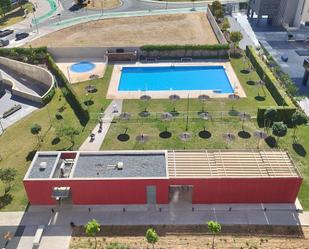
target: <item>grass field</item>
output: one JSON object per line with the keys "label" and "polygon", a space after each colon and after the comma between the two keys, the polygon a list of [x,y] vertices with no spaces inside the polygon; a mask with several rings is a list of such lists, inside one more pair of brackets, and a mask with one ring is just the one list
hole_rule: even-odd
{"label": "grass field", "polygon": [[[4,134],[0,136],[0,154],[2,158],[0,162],[0,167],[12,167],[17,169],[18,175],[8,196],[0,192],[0,211],[23,210],[27,204],[27,198],[23,187],[22,180],[31,162],[31,160],[36,150],[66,150],[71,147],[71,143],[67,138],[58,136],[58,133],[62,126],[68,126],[76,128],[80,133],[75,139],[75,145],[72,149],[77,149],[87,137],[96,124],[99,113],[108,105],[109,101],[102,98],[106,93],[112,69],[112,65],[106,69],[105,78],[92,81],[91,84],[96,85],[98,91],[91,95],[94,103],[90,108],[93,113],[92,118],[85,128],[81,125],[70,107],[63,96],[60,90],[57,90],[56,95],[50,103],[43,108],[36,111],[17,123],[7,129]],[[42,127],[41,135],[43,140],[39,148],[37,144],[37,138],[30,133],[30,126],[34,123],[39,123]],[[79,95],[82,100],[85,95],[85,87],[90,82],[82,83],[73,85],[75,90]],[[55,115],[61,107],[65,110],[61,113],[63,120],[56,120]],[[52,121],[50,124],[48,112],[50,113]]]}
{"label": "grass field", "polygon": [[[252,135],[255,130],[260,129],[255,119],[258,106],[277,106],[267,89],[265,89],[265,100],[261,101],[257,96],[264,96],[264,92],[253,85],[247,84],[248,80],[259,80],[258,75],[254,72],[245,75],[240,71],[245,67],[241,59],[231,59],[231,62],[238,77],[248,97],[235,102],[228,100],[214,99],[205,103],[205,110],[210,112],[214,119],[213,121],[203,121],[198,118],[198,113],[202,108],[202,104],[197,100],[189,100],[189,123],[188,130],[193,137],[188,141],[184,142],[178,136],[186,130],[186,113],[188,101],[183,99],[174,103],[168,100],[152,100],[147,103],[137,100],[125,100],[123,110],[132,113],[132,117],[130,121],[117,120],[111,126],[110,130],[107,135],[101,149],[121,149],[125,150],[138,149],[211,149],[238,148],[255,149],[257,146],[257,141]],[[295,142],[292,135],[294,130],[290,129],[286,137],[280,140],[279,145],[281,149],[288,149],[301,171],[304,181],[299,197],[304,208],[309,210],[309,198],[308,194],[309,188],[309,157],[305,148],[309,148],[309,127],[305,126],[300,128],[298,132],[298,141]],[[246,112],[250,113],[253,119],[249,122],[245,122],[245,130],[251,134],[250,138],[242,138],[248,134],[241,133],[238,135],[241,131],[242,124],[238,117],[231,116],[229,112],[233,107],[240,112]],[[164,123],[160,118],[160,113],[173,110],[174,106],[180,115],[171,122]],[[231,132],[236,135],[236,139],[231,143],[227,144],[222,138],[223,132]],[[150,137],[149,141],[143,144],[138,143],[135,138],[142,133],[149,135]],[[261,148],[269,149],[274,147],[273,138],[269,138],[267,142],[261,142]],[[116,138],[123,133],[129,134],[130,138],[127,142],[121,142]],[[172,134],[171,138],[162,138],[158,135],[167,128]],[[199,137],[199,133],[205,128],[212,136],[206,139]],[[140,117],[138,113],[142,112],[145,108],[152,114],[147,118]]]}
{"label": "grass field", "polygon": [[6,14],[5,17],[0,18],[0,29],[13,25],[23,20],[24,20],[24,10],[27,10],[29,14],[33,12],[33,7],[32,3],[27,3],[23,5],[22,4],[22,8],[19,7]]}

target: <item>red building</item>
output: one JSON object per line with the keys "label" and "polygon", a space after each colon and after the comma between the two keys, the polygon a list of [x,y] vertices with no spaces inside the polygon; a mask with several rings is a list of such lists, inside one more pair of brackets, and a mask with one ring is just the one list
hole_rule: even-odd
{"label": "red building", "polygon": [[56,204],[57,200],[64,200],[78,205],[89,204],[167,204],[171,202],[185,201],[194,204],[227,203],[294,203],[296,199],[303,179],[286,151],[235,150],[199,150],[197,151],[111,151],[89,152],[38,152],[35,157],[23,181],[31,205],[49,205]]}

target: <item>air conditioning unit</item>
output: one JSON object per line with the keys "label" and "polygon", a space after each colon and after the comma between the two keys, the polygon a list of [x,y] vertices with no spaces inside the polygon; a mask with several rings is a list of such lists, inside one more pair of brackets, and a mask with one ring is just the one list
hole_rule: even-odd
{"label": "air conditioning unit", "polygon": [[116,166],[116,167],[118,170],[122,170],[123,168],[123,162],[118,162]]}
{"label": "air conditioning unit", "polygon": [[45,170],[47,166],[47,162],[41,162],[39,165],[39,169],[40,171],[44,171]]}

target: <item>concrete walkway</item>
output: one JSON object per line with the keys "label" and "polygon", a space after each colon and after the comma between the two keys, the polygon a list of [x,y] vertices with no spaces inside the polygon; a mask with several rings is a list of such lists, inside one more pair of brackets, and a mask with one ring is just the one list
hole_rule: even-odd
{"label": "concrete walkway", "polygon": [[259,42],[255,35],[254,31],[253,31],[249,22],[245,15],[240,13],[234,13],[232,17],[228,17],[228,19],[230,23],[230,31],[239,31],[242,33],[243,37],[243,38],[239,45],[241,49],[246,49],[246,46],[250,45],[251,46],[259,46]]}
{"label": "concrete walkway", "polygon": [[[203,205],[178,204],[174,205],[159,205],[155,206],[139,205],[94,205],[90,206],[86,205],[80,206],[65,205],[59,206],[31,206],[27,212],[0,212],[0,229],[5,228],[1,231],[9,231],[17,234],[10,243],[15,245],[18,244],[17,248],[22,249],[32,249],[32,243],[35,232],[38,225],[46,225],[39,249],[46,248],[51,248],[63,249],[67,249],[69,245],[71,235],[70,222],[74,222],[77,225],[84,225],[91,219],[96,218],[101,224],[108,225],[140,225],[163,224],[171,225],[202,224],[209,220],[216,220],[222,224],[264,225],[296,225],[309,226],[309,212],[300,213],[296,211],[297,207],[293,204],[249,204]],[[22,232],[15,232],[19,229]],[[50,212],[53,207],[54,212]]]}
{"label": "concrete walkway", "polygon": [[[99,122],[93,130],[91,134],[95,134],[95,139],[92,141],[89,136],[84,143],[83,143],[79,149],[81,151],[96,151],[100,150],[102,144],[108,131],[112,121],[114,117],[119,116],[122,110],[122,104],[123,100],[113,100],[110,104],[106,109],[102,118],[102,130],[103,131],[99,132],[100,124]],[[114,105],[116,106],[117,112],[114,112]]]}

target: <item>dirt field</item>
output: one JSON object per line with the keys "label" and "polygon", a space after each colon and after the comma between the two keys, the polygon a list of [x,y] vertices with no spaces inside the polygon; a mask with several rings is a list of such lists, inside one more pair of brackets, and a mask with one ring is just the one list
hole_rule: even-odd
{"label": "dirt field", "polygon": [[217,40],[204,13],[193,13],[191,14],[184,14],[162,15],[139,17],[119,18],[96,21],[81,24],[61,30],[38,39],[30,43],[34,47],[42,46],[57,47],[94,47],[137,46],[153,44],[216,44]]}
{"label": "dirt field", "polygon": [[[270,237],[271,236],[262,235],[250,236],[249,232],[248,236],[242,235],[235,236],[227,235],[221,235],[216,237],[216,248],[219,249],[258,249],[309,249],[309,227],[303,227],[303,235],[298,236],[292,235],[286,235]],[[182,233],[179,234],[167,233],[160,236],[159,241],[154,248],[161,249],[207,249],[212,247],[212,236],[205,234],[200,234],[194,235]],[[146,242],[144,236],[114,236],[110,237],[108,231],[104,238],[104,231],[102,231],[103,237],[99,237],[98,248],[105,249],[108,244],[117,242],[116,243],[128,246],[128,249],[147,249],[151,248]],[[71,249],[92,249],[94,244],[94,238],[80,237],[77,236],[72,238],[70,246]],[[256,234],[253,230],[251,234]]]}
{"label": "dirt field", "polygon": [[92,0],[90,4],[88,4],[87,8],[94,9],[102,9],[103,6],[103,9],[108,9],[115,8],[121,5],[122,4],[121,0]]}

